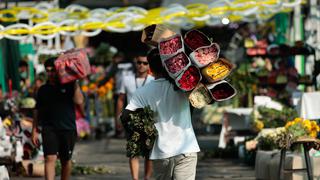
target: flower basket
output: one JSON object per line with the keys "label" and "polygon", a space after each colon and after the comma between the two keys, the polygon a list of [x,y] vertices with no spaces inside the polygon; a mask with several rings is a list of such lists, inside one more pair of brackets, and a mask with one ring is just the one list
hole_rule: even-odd
{"label": "flower basket", "polygon": [[219,58],[220,48],[218,44],[214,43],[212,43],[212,44],[208,46],[204,46],[199,48],[194,51],[189,55],[192,61],[197,67],[202,68],[208,65],[209,63],[214,62]]}
{"label": "flower basket", "polygon": [[175,54],[178,52],[184,51],[184,44],[182,38],[179,34],[176,34],[176,35],[166,38],[161,39],[158,45],[159,50],[160,54],[161,57],[164,58],[170,57],[170,55]]}
{"label": "flower basket", "polygon": [[218,82],[217,83],[211,84],[207,86],[212,97],[215,101],[224,101],[230,99],[236,95],[237,91],[233,88],[231,84],[224,80]]}
{"label": "flower basket", "polygon": [[173,56],[169,58],[162,61],[164,66],[165,67],[167,71],[170,76],[170,77],[175,78],[183,71],[188,68],[191,64],[191,62],[187,55],[183,52],[178,52]]}
{"label": "flower basket", "polygon": [[196,66],[192,65],[191,65],[178,76],[175,81],[177,86],[182,90],[185,91],[190,91],[194,89],[198,84],[200,81],[202,77],[200,72],[198,68]]}
{"label": "flower basket", "polygon": [[170,37],[176,34],[177,33],[171,30],[166,26],[162,24],[156,24],[158,25],[153,24],[145,28],[142,33],[141,41],[152,46],[158,47],[157,46],[161,39]]}
{"label": "flower basket", "polygon": [[204,46],[208,46],[212,43],[211,42],[207,36],[201,32],[197,30],[191,30],[186,33],[184,37],[184,41],[188,48],[192,50],[193,51],[200,47]]}
{"label": "flower basket", "polygon": [[201,72],[204,77],[208,82],[213,83],[222,80],[228,76],[234,68],[234,65],[225,59],[224,58],[220,58],[215,62],[213,62],[201,70]]}
{"label": "flower basket", "polygon": [[195,89],[191,92],[189,96],[189,100],[192,106],[199,109],[211,103],[213,100],[208,89],[201,83],[199,83]]}

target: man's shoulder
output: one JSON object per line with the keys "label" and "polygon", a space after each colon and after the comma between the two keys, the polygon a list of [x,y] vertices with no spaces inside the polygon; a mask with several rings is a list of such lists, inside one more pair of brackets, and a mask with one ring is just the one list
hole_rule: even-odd
{"label": "man's shoulder", "polygon": [[154,80],[155,79],[154,76],[153,76],[149,74],[148,74],[147,78],[151,80]]}

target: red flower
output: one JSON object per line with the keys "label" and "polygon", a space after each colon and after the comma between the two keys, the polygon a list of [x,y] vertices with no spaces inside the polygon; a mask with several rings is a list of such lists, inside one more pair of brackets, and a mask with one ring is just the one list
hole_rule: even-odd
{"label": "red flower", "polygon": [[188,32],[187,32],[184,38],[184,40],[188,47],[192,50],[194,50],[200,47],[205,46],[209,46],[211,43],[209,39],[202,33],[196,30],[192,30]]}
{"label": "red flower", "polygon": [[184,71],[182,75],[178,81],[178,85],[182,90],[189,91],[195,88],[198,83],[199,83],[201,75],[200,74],[198,68],[194,66],[190,66],[186,71]]}
{"label": "red flower", "polygon": [[221,100],[229,98],[229,97],[234,95],[235,91],[228,83],[223,83],[216,85],[214,88],[210,89],[210,91],[215,100]]}
{"label": "red flower", "polygon": [[194,52],[194,56],[196,61],[202,65],[206,65],[218,59],[219,53],[219,47],[218,45],[214,43],[210,47],[206,47],[200,48],[195,51]]}
{"label": "red flower", "polygon": [[182,48],[182,43],[181,38],[180,36],[176,36],[167,40],[163,41],[160,42],[160,54],[164,55],[173,54],[178,51],[178,50]]}
{"label": "red flower", "polygon": [[169,72],[174,74],[178,72],[184,68],[184,67],[188,65],[189,61],[189,60],[185,53],[182,52],[164,61],[167,68]]}

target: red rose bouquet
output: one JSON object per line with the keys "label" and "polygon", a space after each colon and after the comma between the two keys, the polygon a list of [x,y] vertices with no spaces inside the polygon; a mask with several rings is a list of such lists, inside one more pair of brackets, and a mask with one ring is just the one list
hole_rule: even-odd
{"label": "red rose bouquet", "polygon": [[180,35],[176,35],[167,39],[161,40],[159,44],[160,55],[170,55],[175,53],[179,51],[179,50],[183,51],[183,44],[182,39]]}
{"label": "red rose bouquet", "polygon": [[174,78],[178,76],[180,71],[181,71],[187,67],[187,66],[191,64],[190,60],[184,52],[179,52],[179,53],[168,59],[164,60],[164,65],[167,70],[168,71],[170,76]]}
{"label": "red rose bouquet", "polygon": [[201,79],[201,75],[198,68],[195,66],[191,65],[176,79],[176,83],[179,88],[185,91],[190,91],[195,88],[200,81]]}
{"label": "red rose bouquet", "polygon": [[201,47],[192,52],[190,55],[191,60],[200,68],[201,68],[207,65],[212,62],[216,61],[219,57],[220,48],[218,44],[214,43],[213,43],[209,46],[207,46]]}
{"label": "red rose bouquet", "polygon": [[189,47],[192,51],[195,50],[200,47],[204,46],[208,46],[212,43],[211,42],[206,35],[205,35],[201,32],[197,30],[192,30],[190,31],[189,31],[185,34],[184,39],[185,44]]}
{"label": "red rose bouquet", "polygon": [[231,98],[236,95],[236,90],[226,81],[222,80],[214,84],[208,85],[207,87],[209,90],[211,94],[213,99],[216,101],[222,101],[227,100]]}

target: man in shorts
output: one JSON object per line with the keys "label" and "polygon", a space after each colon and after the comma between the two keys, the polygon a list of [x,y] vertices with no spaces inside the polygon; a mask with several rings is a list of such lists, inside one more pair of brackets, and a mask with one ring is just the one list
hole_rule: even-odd
{"label": "man in shorts", "polygon": [[[115,117],[120,117],[120,115],[122,111],[125,106],[126,98],[129,101],[133,93],[138,89],[142,87],[152,81],[155,78],[153,76],[149,75],[149,64],[147,60],[146,55],[142,53],[142,54],[137,55],[134,59],[134,61],[136,69],[136,73],[132,75],[128,75],[124,76],[120,84],[120,88],[118,92],[119,95],[117,103],[117,107],[116,112],[117,116]],[[139,178],[139,157],[129,157],[129,162],[132,179],[133,180],[138,180]],[[145,157],[145,164],[144,162],[145,168],[144,179],[147,180],[151,178],[152,172],[152,162],[147,158],[149,157]],[[129,134],[126,136],[130,136]]]}
{"label": "man in shorts", "polygon": [[36,109],[35,109],[32,133],[32,143],[39,147],[38,132],[38,126],[42,125],[41,135],[42,133],[43,148],[45,159],[45,180],[55,180],[55,167],[57,158],[60,157],[61,167],[61,180],[68,180],[70,177],[72,168],[71,159],[75,143],[77,136],[75,118],[75,105],[79,105],[83,104],[84,99],[79,86],[78,82],[73,82],[65,84],[60,84],[58,78],[56,70],[54,66],[54,62],[57,58],[50,58],[44,63],[48,77],[48,81],[39,88],[36,98]]}

